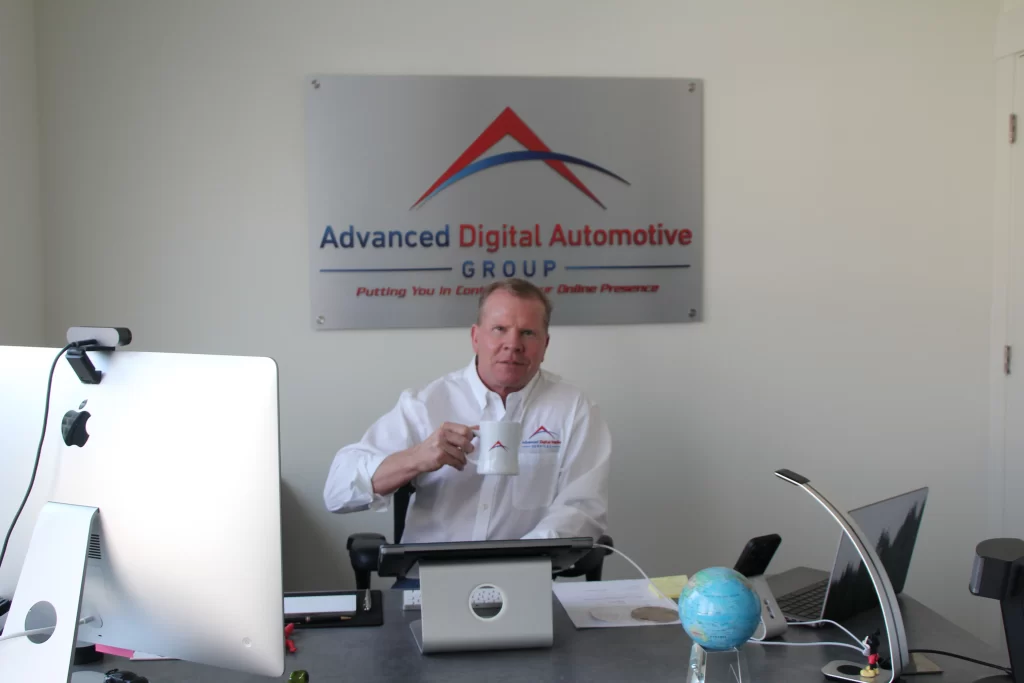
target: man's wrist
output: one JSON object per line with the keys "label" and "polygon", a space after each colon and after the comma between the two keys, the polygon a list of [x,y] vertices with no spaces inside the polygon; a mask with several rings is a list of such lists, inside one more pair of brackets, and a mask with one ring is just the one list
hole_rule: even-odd
{"label": "man's wrist", "polygon": [[423,472],[412,449],[393,453],[384,460],[371,477],[371,485],[375,495],[388,495],[410,481]]}
{"label": "man's wrist", "polygon": [[414,477],[424,473],[426,471],[421,464],[416,456],[415,447],[396,454],[401,456],[402,468],[405,473]]}

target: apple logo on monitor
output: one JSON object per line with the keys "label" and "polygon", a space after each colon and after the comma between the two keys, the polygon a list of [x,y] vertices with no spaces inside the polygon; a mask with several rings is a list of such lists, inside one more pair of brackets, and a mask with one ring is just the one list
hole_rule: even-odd
{"label": "apple logo on monitor", "polygon": [[88,401],[83,401],[80,405],[78,410],[71,410],[66,412],[62,420],[61,429],[64,443],[68,446],[74,446],[83,447],[90,437],[86,429],[86,423],[92,415],[87,411],[82,410]]}

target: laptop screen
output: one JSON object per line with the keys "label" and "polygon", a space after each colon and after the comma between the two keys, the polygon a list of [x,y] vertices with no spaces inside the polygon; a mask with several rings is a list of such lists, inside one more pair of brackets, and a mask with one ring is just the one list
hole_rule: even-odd
{"label": "laptop screen", "polygon": [[[849,513],[874,547],[897,594],[903,591],[922,518],[928,493],[928,488],[922,488],[853,510]],[[830,580],[823,618],[837,620],[845,619],[878,605],[877,597],[869,575],[852,543],[843,532]]]}

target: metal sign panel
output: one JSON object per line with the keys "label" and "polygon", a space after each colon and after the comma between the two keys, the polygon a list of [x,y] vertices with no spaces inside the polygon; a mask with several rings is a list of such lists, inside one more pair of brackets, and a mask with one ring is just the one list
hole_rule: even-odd
{"label": "metal sign panel", "polygon": [[312,319],[315,329],[440,327],[469,326],[475,319],[479,291],[497,278],[520,276],[546,289],[555,306],[553,325],[692,322],[702,318],[703,186],[703,83],[696,79],[385,76],[311,76],[307,96],[307,142]]}

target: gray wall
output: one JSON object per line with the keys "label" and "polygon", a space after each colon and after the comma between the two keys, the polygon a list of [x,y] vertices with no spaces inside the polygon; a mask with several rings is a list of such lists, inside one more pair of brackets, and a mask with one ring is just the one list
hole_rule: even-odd
{"label": "gray wall", "polygon": [[[129,325],[138,349],[272,355],[281,364],[287,585],[296,590],[352,585],[343,543],[351,531],[391,529],[388,515],[330,516],[321,507],[322,482],[333,453],[394,404],[399,392],[469,361],[469,332],[446,330],[320,333],[310,331],[303,122],[304,74],[312,72],[697,76],[706,82],[706,323],[682,326],[555,328],[548,365],[583,387],[605,407],[616,442],[611,489],[611,519],[617,544],[653,574],[688,573],[712,564],[731,564],[749,537],[777,530],[784,539],[775,567],[830,561],[838,532],[808,498],[770,475],[779,466],[806,474],[848,508],[924,484],[933,487],[908,590],[973,630],[992,629],[996,613],[965,590],[975,544],[983,537],[989,319],[994,87],[992,49],[998,2],[935,1],[824,3],[813,0],[709,2],[443,2],[227,1],[192,3],[42,0],[37,15],[44,230],[47,236],[46,341],[55,345],[68,325],[91,321]],[[609,577],[633,576],[633,569],[613,558]]]}
{"label": "gray wall", "polygon": [[30,345],[42,343],[44,327],[43,233],[40,229],[39,197],[38,118],[36,102],[35,34],[32,0],[0,0],[0,345]]}

